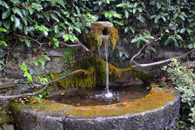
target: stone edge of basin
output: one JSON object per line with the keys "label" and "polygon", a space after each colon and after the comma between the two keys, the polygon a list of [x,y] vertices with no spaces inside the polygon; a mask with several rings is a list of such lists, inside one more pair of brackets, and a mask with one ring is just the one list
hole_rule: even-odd
{"label": "stone edge of basin", "polygon": [[17,128],[20,130],[54,130],[52,129],[59,130],[93,130],[91,129],[98,130],[106,130],[104,129],[111,130],[109,129],[116,130],[150,130],[162,130],[160,129],[169,130],[174,130],[176,126],[176,120],[178,113],[179,115],[180,103],[180,95],[179,91],[175,90],[174,91],[176,97],[174,100],[170,101],[165,105],[159,108],[148,111],[135,114],[128,114],[117,116],[104,117],[88,118],[75,118],[65,117],[61,115],[49,115],[26,110],[21,110],[19,114],[14,116],[14,117],[16,121]]}

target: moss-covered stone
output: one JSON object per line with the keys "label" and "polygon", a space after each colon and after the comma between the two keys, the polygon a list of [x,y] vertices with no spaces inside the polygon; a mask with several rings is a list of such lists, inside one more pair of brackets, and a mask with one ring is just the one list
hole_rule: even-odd
{"label": "moss-covered stone", "polygon": [[142,72],[138,70],[134,70],[136,69],[132,70],[132,78],[135,79],[136,79],[136,78],[141,80],[145,82],[146,82],[153,77],[151,74],[149,74]]}
{"label": "moss-covered stone", "polygon": [[171,91],[166,90],[160,91],[155,91],[155,90],[143,98],[134,100],[121,103],[113,104],[109,105],[89,106],[72,106],[70,105],[53,102],[42,99],[42,101],[38,103],[30,104],[23,104],[13,103],[12,105],[12,109],[16,112],[22,111],[23,109],[42,113],[49,114],[58,114],[63,115],[66,117],[82,117],[86,118],[91,117],[99,117],[114,116],[128,114],[132,114],[139,113],[155,109],[160,107],[175,99],[175,93]]}
{"label": "moss-covered stone", "polygon": [[[119,37],[118,34],[118,30],[116,28],[115,29],[113,25],[111,26],[106,26],[108,25],[101,22],[95,22],[93,23],[92,24],[92,28],[89,32],[89,33],[85,35],[85,39],[84,37],[86,43],[90,45],[88,46],[96,46],[100,47],[102,44],[105,37],[104,37],[105,35],[109,36],[109,43],[111,43],[113,47],[113,51],[115,47]],[[104,34],[104,30],[106,30],[106,34]]]}
{"label": "moss-covered stone", "polygon": [[[84,61],[79,65],[77,65],[69,70],[72,71],[73,71],[77,69],[84,69],[88,71],[88,73],[86,74],[82,73],[78,73],[69,77],[68,77],[65,79],[58,81],[59,85],[64,88],[68,88],[72,87],[83,88],[96,86],[100,86],[105,85],[106,81],[106,62],[102,59],[98,58],[94,56],[91,56],[90,58]],[[109,69],[109,76],[111,80],[119,79],[121,77],[121,73],[123,72],[132,70],[133,68],[131,65],[130,67],[123,69],[117,68],[117,67],[111,64],[108,65]],[[53,74],[53,80],[60,78],[61,75],[59,74]]]}

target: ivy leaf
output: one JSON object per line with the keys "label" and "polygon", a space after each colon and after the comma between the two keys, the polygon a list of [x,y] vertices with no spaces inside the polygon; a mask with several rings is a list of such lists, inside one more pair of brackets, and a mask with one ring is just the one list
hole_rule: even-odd
{"label": "ivy leaf", "polygon": [[34,13],[34,9],[32,8],[28,8],[29,13],[32,15]]}
{"label": "ivy leaf", "polygon": [[59,42],[57,38],[53,37],[53,42],[54,48],[55,48],[59,47]]}
{"label": "ivy leaf", "polygon": [[29,71],[28,70],[26,65],[23,61],[22,65],[19,65],[21,69],[25,72]]}
{"label": "ivy leaf", "polygon": [[0,32],[6,32],[6,29],[5,28],[1,28],[0,26]]}
{"label": "ivy leaf", "polygon": [[152,19],[156,17],[156,15],[153,15],[149,18]]}
{"label": "ivy leaf", "polygon": [[26,76],[28,80],[31,84],[32,81],[32,77],[31,74],[30,74],[26,71],[24,74],[25,78]]}
{"label": "ivy leaf", "polygon": [[166,22],[166,18],[164,16],[160,17],[162,18],[164,22]]}
{"label": "ivy leaf", "polygon": [[181,15],[179,17],[184,21],[185,21],[185,17]]}
{"label": "ivy leaf", "polygon": [[18,3],[19,5],[20,1],[18,0],[10,0],[12,3],[17,4]]}
{"label": "ivy leaf", "polygon": [[125,10],[125,18],[128,18],[129,16],[129,14],[127,10]]}
{"label": "ivy leaf", "polygon": [[181,36],[177,34],[176,37],[176,39],[181,40],[183,40]]}
{"label": "ivy leaf", "polygon": [[4,11],[2,14],[2,19],[5,19],[9,17],[11,13],[11,10],[7,9],[9,10]]}
{"label": "ivy leaf", "polygon": [[1,5],[7,9],[9,9],[10,8],[8,4],[4,1],[1,0],[0,2],[0,6]]}
{"label": "ivy leaf", "polygon": [[49,13],[45,13],[43,14],[45,18],[46,18],[49,23],[50,21],[50,17]]}
{"label": "ivy leaf", "polygon": [[140,14],[139,14],[138,18],[143,24],[145,22],[145,18]]}
{"label": "ivy leaf", "polygon": [[188,47],[190,49],[195,48],[195,46],[193,44],[189,44]]}
{"label": "ivy leaf", "polygon": [[53,19],[58,22],[59,22],[59,20],[57,16],[58,15],[56,15],[53,13],[50,14],[50,15],[52,19]]}
{"label": "ivy leaf", "polygon": [[25,41],[27,47],[31,48],[31,44],[29,40],[27,39],[23,40]]}
{"label": "ivy leaf", "polygon": [[171,41],[171,39],[169,38],[165,41],[164,45],[167,46]]}
{"label": "ivy leaf", "polygon": [[54,27],[54,32],[57,33],[59,32],[59,26],[57,25],[55,26]]}
{"label": "ivy leaf", "polygon": [[3,61],[1,60],[0,59],[0,64],[5,65]]}
{"label": "ivy leaf", "polygon": [[6,22],[3,22],[3,26],[7,29],[10,29],[10,26],[12,23],[10,20]]}
{"label": "ivy leaf", "polygon": [[14,21],[15,24],[13,25],[17,28],[20,28],[20,19],[16,17],[13,18],[15,18]]}
{"label": "ivy leaf", "polygon": [[160,18],[159,14],[157,17],[156,16],[154,22],[157,23],[158,23],[158,22]]}
{"label": "ivy leaf", "polygon": [[37,67],[38,63],[37,61],[36,61],[33,62]]}
{"label": "ivy leaf", "polygon": [[186,30],[187,29],[183,28],[180,30],[180,33],[184,33]]}
{"label": "ivy leaf", "polygon": [[129,28],[127,27],[125,27],[125,30],[124,30],[126,34],[129,30]]}
{"label": "ivy leaf", "polygon": [[113,20],[113,23],[115,23],[121,26],[125,25],[124,24],[124,21],[122,19],[121,21]]}
{"label": "ivy leaf", "polygon": [[18,8],[17,7],[13,7],[12,10],[14,13],[14,14],[18,14],[22,19],[23,16],[22,11]]}
{"label": "ivy leaf", "polygon": [[63,38],[64,38],[64,42],[67,42],[69,39],[69,35],[67,34],[65,34]]}
{"label": "ivy leaf", "polygon": [[44,55],[44,58],[49,61],[51,60],[50,57],[49,57],[46,55]]}
{"label": "ivy leaf", "polygon": [[32,7],[37,10],[40,11],[43,9],[41,5],[42,4],[36,3],[32,3]]}
{"label": "ivy leaf", "polygon": [[34,70],[35,71],[32,65],[28,65],[29,70],[30,74],[34,74]]}
{"label": "ivy leaf", "polygon": [[161,4],[158,2],[157,3],[157,8],[160,9],[161,8]]}
{"label": "ivy leaf", "polygon": [[41,65],[42,69],[44,69],[45,61],[43,59],[39,59],[39,61]]}
{"label": "ivy leaf", "polygon": [[22,20],[25,25],[28,25],[27,18],[25,17],[23,17]]}
{"label": "ivy leaf", "polygon": [[7,43],[4,41],[0,41],[0,46],[1,44],[7,47]]}
{"label": "ivy leaf", "polygon": [[81,30],[79,28],[75,27],[73,28],[79,33],[81,33]]}
{"label": "ivy leaf", "polygon": [[131,43],[133,43],[137,42],[137,39],[135,38],[131,40]]}

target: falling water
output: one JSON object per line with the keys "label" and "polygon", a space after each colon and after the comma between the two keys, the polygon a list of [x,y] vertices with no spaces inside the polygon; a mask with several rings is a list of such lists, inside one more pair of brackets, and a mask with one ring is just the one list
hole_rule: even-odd
{"label": "falling water", "polygon": [[105,97],[108,98],[112,98],[113,96],[113,95],[109,90],[109,75],[108,62],[108,45],[109,44],[105,43],[105,49],[106,63],[106,92]]}

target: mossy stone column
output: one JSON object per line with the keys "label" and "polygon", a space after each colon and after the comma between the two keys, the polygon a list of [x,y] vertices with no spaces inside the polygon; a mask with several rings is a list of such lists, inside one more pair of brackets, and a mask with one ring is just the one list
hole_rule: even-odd
{"label": "mossy stone column", "polygon": [[112,44],[112,49],[114,50],[115,47],[119,37],[118,34],[118,30],[114,27],[113,23],[105,21],[100,21],[92,23],[92,27],[90,31],[88,32],[90,33],[85,34],[84,39],[85,43],[87,43],[92,50],[93,52],[93,50],[97,50],[97,48],[99,49],[104,42],[107,42],[108,44]]}

